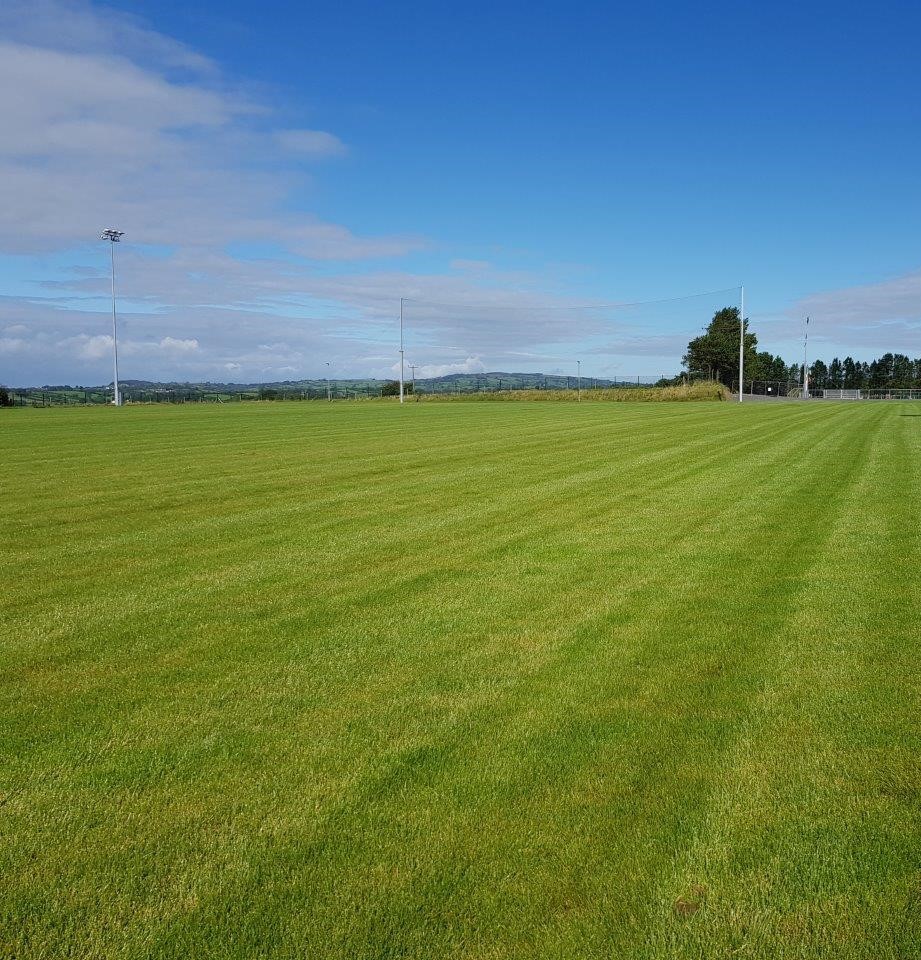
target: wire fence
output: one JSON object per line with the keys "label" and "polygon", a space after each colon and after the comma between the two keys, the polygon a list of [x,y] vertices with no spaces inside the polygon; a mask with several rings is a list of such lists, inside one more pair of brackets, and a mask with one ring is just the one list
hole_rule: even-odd
{"label": "wire fence", "polygon": [[[808,399],[896,400],[921,400],[921,389],[917,388],[819,388],[811,384],[808,391]],[[785,398],[805,398],[801,382],[790,380],[756,380],[745,382],[744,395]],[[739,380],[734,380],[731,385],[732,392],[737,393]]]}

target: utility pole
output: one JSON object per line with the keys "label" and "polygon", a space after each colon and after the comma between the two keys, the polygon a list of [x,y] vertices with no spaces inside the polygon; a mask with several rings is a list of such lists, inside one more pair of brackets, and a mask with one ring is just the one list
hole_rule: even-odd
{"label": "utility pole", "polygon": [[113,327],[113,354],[114,376],[113,382],[114,406],[121,406],[121,398],[119,386],[118,371],[117,332],[116,298],[115,275],[115,259],[114,255],[115,243],[119,242],[125,232],[110,228],[103,231],[100,238],[110,241],[111,267],[112,323]]}
{"label": "utility pole", "polygon": [[400,369],[399,392],[399,398],[401,405],[404,401],[404,353],[403,330],[403,312],[404,298],[400,297]]}

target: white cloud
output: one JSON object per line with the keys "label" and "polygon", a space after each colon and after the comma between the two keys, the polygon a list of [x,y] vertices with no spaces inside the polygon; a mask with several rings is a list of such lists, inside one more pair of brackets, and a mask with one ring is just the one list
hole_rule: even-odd
{"label": "white cloud", "polygon": [[[91,241],[102,226],[119,225],[133,244],[195,245],[214,250],[231,243],[271,242],[308,259],[346,260],[401,256],[423,245],[414,237],[361,237],[348,228],[288,209],[287,196],[303,178],[286,159],[292,149],[305,156],[335,156],[346,148],[334,134],[319,130],[265,129],[279,119],[269,105],[228,86],[205,59],[112,11],[97,11],[87,4],[42,0],[36,5],[14,2],[12,13],[4,7],[0,45],[0,240],[0,252],[23,253],[56,250]],[[74,24],[72,36],[60,24]]]}
{"label": "white cloud", "polygon": [[160,348],[181,353],[187,353],[193,351],[199,350],[199,344],[198,340],[193,338],[187,339],[178,339],[168,336],[163,338],[159,342]]}
{"label": "white cloud", "polygon": [[0,35],[18,43],[47,46],[62,50],[86,53],[110,53],[114,51],[130,59],[153,63],[162,68],[194,73],[203,76],[217,74],[217,68],[213,61],[179,42],[150,29],[137,18],[109,7],[100,12],[80,0],[5,0],[0,9]]}
{"label": "white cloud", "polygon": [[[484,356],[499,365],[520,350],[606,332],[611,320],[584,312],[576,299],[546,294],[535,275],[501,270],[482,261],[455,259],[441,272],[422,274],[353,262],[397,259],[427,246],[423,238],[399,235],[367,236],[290,207],[289,196],[302,182],[297,158],[334,157],[346,149],[334,132],[297,128],[260,98],[231,85],[212,62],[130,17],[74,0],[6,0],[0,16],[0,252],[17,256],[17,275],[47,291],[45,297],[0,298],[0,324],[8,327],[6,339],[0,378],[20,383],[108,381],[111,355],[107,248],[96,240],[102,227],[115,226],[127,232],[118,252],[119,344],[123,376],[141,379],[235,378],[249,380],[316,375],[334,361],[339,376],[387,375],[395,355],[399,296],[416,298],[406,304],[407,348],[428,370],[476,371]],[[74,263],[68,275],[39,276],[40,262],[30,254],[66,251]],[[228,253],[241,245],[283,250],[281,256],[256,259]],[[32,277],[18,268],[32,263]]]}
{"label": "white cloud", "polygon": [[784,338],[786,352],[799,356],[802,349],[803,317],[810,316],[809,335],[810,353],[830,359],[833,355],[852,355],[861,359],[870,359],[885,352],[900,352],[915,356],[921,355],[921,270],[875,283],[819,292],[803,298],[794,304],[785,317],[774,318],[765,329],[776,339]]}
{"label": "white cloud", "polygon": [[5,354],[13,354],[24,351],[28,348],[30,342],[22,338],[4,337],[0,339],[0,353]]}
{"label": "white cloud", "polygon": [[900,322],[915,324],[921,321],[921,270],[876,283],[813,294],[803,299],[797,304],[794,313],[814,315],[834,324],[861,325],[888,322]]}
{"label": "white cloud", "polygon": [[288,129],[275,132],[275,136],[278,143],[285,149],[300,154],[319,157],[340,156],[347,153],[347,149],[344,143],[335,135],[325,131],[302,129]]}
{"label": "white cloud", "polygon": [[64,347],[72,345],[76,348],[76,355],[79,359],[88,360],[97,360],[111,356],[113,349],[113,337],[106,335],[95,335],[91,336],[84,334],[61,343]]}
{"label": "white cloud", "polygon": [[[453,374],[468,374],[485,372],[486,368],[479,357],[468,357],[462,361],[442,364],[425,364],[416,368],[416,375],[420,378],[427,378],[438,377]],[[395,372],[399,371],[399,364],[395,365]]]}

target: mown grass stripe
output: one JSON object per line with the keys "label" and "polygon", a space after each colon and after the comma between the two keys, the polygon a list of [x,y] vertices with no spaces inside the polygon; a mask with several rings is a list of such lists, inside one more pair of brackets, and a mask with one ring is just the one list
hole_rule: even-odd
{"label": "mown grass stripe", "polygon": [[[918,819],[916,674],[918,433],[904,406],[508,404],[268,404],[227,408],[13,411],[0,432],[9,496],[0,511],[12,549],[3,556],[8,632],[0,650],[4,761],[0,770],[0,929],[13,950],[29,956],[517,957],[696,956],[895,956],[912,942]],[[117,446],[123,449],[110,487],[95,482]],[[886,555],[891,544],[909,559],[896,579]]]}

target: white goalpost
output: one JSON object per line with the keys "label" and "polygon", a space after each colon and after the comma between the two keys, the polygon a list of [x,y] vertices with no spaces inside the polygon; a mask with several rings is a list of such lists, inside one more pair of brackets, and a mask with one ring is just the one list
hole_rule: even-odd
{"label": "white goalpost", "polygon": [[400,402],[406,401],[406,349],[410,351],[417,371],[413,391],[457,387],[459,392],[528,388],[524,377],[543,379],[539,389],[572,389],[578,394],[587,381],[605,387],[651,385],[662,380],[718,379],[731,390],[733,374],[723,367],[718,375],[713,367],[683,370],[689,342],[702,334],[718,312],[732,307],[740,312],[738,372],[740,385],[745,381],[745,348],[744,287],[738,285],[705,292],[634,302],[595,303],[569,296],[540,294],[527,290],[482,289],[477,302],[460,297],[453,302],[406,295],[399,297],[397,346]]}

